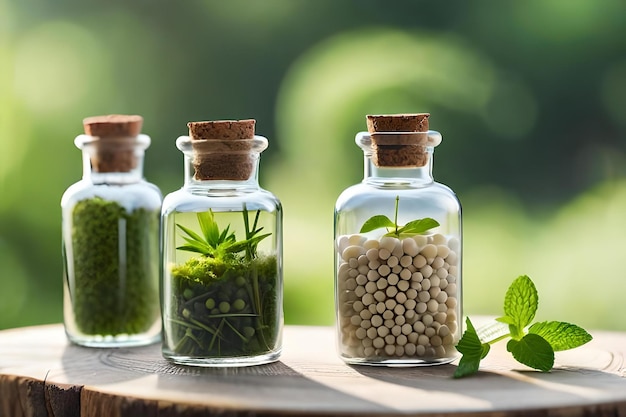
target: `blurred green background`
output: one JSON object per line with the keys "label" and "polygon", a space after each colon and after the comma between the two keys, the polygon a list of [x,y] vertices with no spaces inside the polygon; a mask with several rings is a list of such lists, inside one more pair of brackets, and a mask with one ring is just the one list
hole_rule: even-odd
{"label": "blurred green background", "polygon": [[66,188],[81,178],[81,154],[72,144],[86,116],[114,113],[143,114],[145,132],[154,140],[146,156],[145,176],[166,194],[183,185],[182,156],[173,143],[186,132],[187,121],[256,118],[258,132],[271,142],[261,161],[261,185],[281,198],[285,211],[285,307],[287,324],[333,324],[333,204],[342,189],[362,179],[362,153],[353,141],[355,133],[365,129],[366,113],[431,112],[431,128],[442,132],[444,140],[435,153],[435,179],[455,189],[464,206],[464,311],[468,315],[499,314],[504,293],[513,278],[526,273],[536,282],[540,296],[539,318],[571,321],[589,328],[626,330],[626,57],[626,3],[620,0],[451,1],[447,2],[378,0],[345,1],[249,0],[207,1],[0,0],[0,328],[62,321],[60,198]]}

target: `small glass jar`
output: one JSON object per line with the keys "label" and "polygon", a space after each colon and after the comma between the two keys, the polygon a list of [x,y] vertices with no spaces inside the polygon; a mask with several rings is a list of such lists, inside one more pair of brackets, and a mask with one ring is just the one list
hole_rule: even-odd
{"label": "small glass jar", "polygon": [[189,123],[190,135],[179,137],[176,142],[178,149],[184,153],[185,179],[183,187],[165,197],[162,212],[162,274],[163,356],[175,363],[199,366],[249,366],[277,361],[281,352],[283,320],[282,302],[283,286],[282,245],[282,207],[277,197],[258,186],[258,168],[260,153],[268,147],[268,139],[254,134],[254,120]]}
{"label": "small glass jar", "polygon": [[84,120],[85,133],[74,139],[83,156],[83,179],[69,187],[62,196],[62,243],[64,266],[64,323],[66,333],[70,341],[84,346],[109,347],[143,345],[158,341],[160,333],[159,276],[159,216],[162,198],[159,188],[143,179],[143,165],[144,151],[150,144],[150,138],[140,132],[143,119],[139,116],[114,115],[89,118]]}
{"label": "small glass jar", "polygon": [[[456,345],[461,335],[461,209],[459,201],[450,188],[434,181],[432,174],[432,158],[434,147],[441,143],[441,134],[428,129],[428,114],[412,115],[368,116],[369,131],[356,134],[356,143],[364,151],[364,178],[361,183],[348,188],[339,196],[335,209],[335,295],[339,354],[346,363],[355,364],[402,366],[439,364],[453,361],[457,357]],[[403,129],[404,118],[419,121],[420,132],[390,130],[394,128]]]}

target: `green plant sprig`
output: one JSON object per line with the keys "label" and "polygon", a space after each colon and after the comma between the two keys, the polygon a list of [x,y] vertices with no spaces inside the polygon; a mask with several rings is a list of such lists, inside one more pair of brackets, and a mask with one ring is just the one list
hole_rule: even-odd
{"label": "green plant sprig", "polygon": [[401,236],[408,237],[413,235],[420,234],[440,225],[437,221],[431,218],[424,218],[411,221],[402,226],[397,223],[398,218],[399,196],[396,196],[395,203],[395,211],[394,222],[385,215],[376,215],[365,221],[361,228],[360,233],[364,233],[381,228],[386,228],[388,233],[383,236],[390,236],[400,238]]}
{"label": "green plant sprig", "polygon": [[178,247],[177,250],[182,250],[199,253],[205,256],[215,258],[222,258],[229,254],[237,253],[245,250],[247,259],[256,258],[256,249],[260,241],[271,235],[271,233],[259,235],[263,227],[257,228],[259,215],[259,211],[257,211],[252,230],[248,228],[249,222],[247,209],[244,207],[243,215],[246,228],[246,239],[237,242],[234,232],[230,232],[230,225],[226,226],[221,232],[215,220],[214,213],[210,210],[206,212],[198,212],[197,216],[202,234],[202,236],[190,229],[180,224],[175,225],[188,236],[182,236],[187,243]]}
{"label": "green plant sprig", "polygon": [[554,352],[576,348],[592,340],[592,336],[580,327],[566,322],[552,321],[537,322],[533,324],[526,330],[534,318],[538,305],[538,295],[535,285],[528,276],[524,275],[517,278],[507,290],[504,302],[504,316],[497,318],[495,322],[476,330],[468,316],[466,320],[466,329],[456,348],[462,355],[458,366],[454,374],[455,378],[464,377],[478,372],[480,362],[489,353],[491,345],[503,339],[510,338],[507,344],[507,349],[517,361],[525,365],[543,372],[548,372],[553,368],[555,356]]}

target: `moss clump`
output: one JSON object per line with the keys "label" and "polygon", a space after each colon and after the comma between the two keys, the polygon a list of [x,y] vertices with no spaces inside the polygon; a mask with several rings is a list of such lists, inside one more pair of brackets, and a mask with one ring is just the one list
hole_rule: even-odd
{"label": "moss clump", "polygon": [[278,268],[276,256],[262,256],[249,261],[231,259],[226,263],[221,260],[208,257],[200,257],[192,258],[184,264],[173,267],[171,272],[173,282],[171,312],[172,322],[169,326],[169,339],[174,343],[170,348],[174,354],[195,357],[251,356],[266,353],[277,348],[280,322],[278,303]]}
{"label": "moss clump", "polygon": [[158,262],[159,210],[149,210],[141,208],[128,212],[116,202],[96,197],[78,202],[72,210],[72,254],[66,254],[66,262],[73,262],[73,276],[67,276],[75,324],[83,334],[99,335],[137,334],[147,331],[159,318],[158,285]]}

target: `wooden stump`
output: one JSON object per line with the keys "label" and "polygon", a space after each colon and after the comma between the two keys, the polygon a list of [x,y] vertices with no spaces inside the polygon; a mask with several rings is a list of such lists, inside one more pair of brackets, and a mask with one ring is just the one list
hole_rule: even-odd
{"label": "wooden stump", "polygon": [[476,376],[457,380],[453,379],[454,365],[408,368],[347,366],[336,356],[334,328],[287,326],[285,330],[284,352],[279,362],[247,368],[196,368],[173,365],[162,358],[159,345],[134,348],[102,349],[80,347],[67,343],[61,324],[0,331],[0,417],[65,416],[113,417],[140,416],[298,416],[313,415],[376,416],[410,415],[433,416],[626,416],[626,333],[593,332],[594,340],[581,348],[557,353],[557,367],[548,374],[532,371],[515,362],[505,350],[505,343],[497,343]]}

